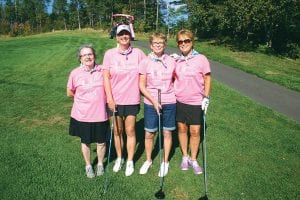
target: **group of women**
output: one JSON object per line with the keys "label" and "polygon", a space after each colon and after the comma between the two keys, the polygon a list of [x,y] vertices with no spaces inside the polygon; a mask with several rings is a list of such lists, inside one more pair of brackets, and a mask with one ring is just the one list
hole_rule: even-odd
{"label": "group of women", "polygon": [[124,148],[123,134],[126,133],[126,143],[127,157],[125,175],[130,177],[134,172],[134,156],[136,148],[136,133],[135,129],[136,117],[140,109],[140,93],[144,98],[144,111],[145,149],[146,159],[139,171],[140,174],[146,174],[151,166],[154,135],[158,130],[158,121],[161,116],[164,153],[158,176],[163,177],[167,175],[169,168],[169,156],[172,145],[172,133],[177,129],[180,146],[183,156],[180,166],[182,170],[188,170],[190,166],[196,174],[201,174],[202,170],[197,161],[197,156],[200,140],[201,117],[206,111],[209,104],[209,96],[211,85],[211,74],[209,62],[205,56],[197,52],[194,48],[194,37],[192,32],[188,30],[182,30],[177,33],[176,39],[181,55],[174,54],[170,56],[165,53],[167,39],[165,35],[160,33],[153,33],[149,38],[151,53],[147,56],[139,49],[131,46],[131,35],[129,25],[120,25],[117,29],[117,47],[107,50],[104,56],[102,66],[95,63],[96,58],[95,49],[89,45],[85,45],[79,48],[78,55],[80,66],[71,71],[67,85],[67,96],[74,98],[70,122],[70,135],[81,137],[81,150],[85,163],[86,175],[90,178],[95,176],[91,161],[91,143],[96,143],[98,161],[96,175],[101,176],[104,172],[103,161],[106,149],[105,144],[109,127],[109,118],[114,117],[114,144],[117,156],[113,168],[113,172],[119,172],[124,164]]}

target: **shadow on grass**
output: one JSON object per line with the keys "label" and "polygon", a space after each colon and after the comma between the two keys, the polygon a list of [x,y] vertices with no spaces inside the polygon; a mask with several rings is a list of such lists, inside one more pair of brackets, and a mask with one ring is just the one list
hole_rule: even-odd
{"label": "shadow on grass", "polygon": [[[110,155],[109,159],[110,163],[114,160],[116,159],[116,153],[114,145],[114,136],[112,132],[111,134],[111,128],[108,128],[106,135],[106,150],[104,158],[104,162],[103,163],[104,167],[106,167],[108,163],[108,157],[110,145],[110,136],[111,138],[111,144]],[[96,166],[98,162],[98,161],[97,154],[92,163],[92,166]],[[97,152],[97,150],[96,148],[92,151]]]}
{"label": "shadow on grass", "polygon": [[144,152],[145,148],[145,144],[144,142],[145,138],[144,123],[144,118],[141,118],[141,119],[137,121],[136,126],[136,144],[137,148],[134,157],[134,162],[135,162],[142,158],[141,157]]}
{"label": "shadow on grass", "polygon": [[[142,159],[146,160],[146,158],[141,158],[143,154],[145,151],[145,139],[144,122],[144,118],[142,118],[136,122],[136,146],[137,146],[133,161],[136,162],[140,159]],[[179,147],[178,133],[175,129],[172,134],[172,145],[169,157],[170,161],[175,154],[175,150]],[[160,147],[159,146],[159,138],[156,132],[156,135],[154,143],[154,147],[153,149],[151,158],[154,160],[159,156]],[[112,134],[110,161],[110,162],[114,161],[116,158],[116,153],[114,145],[114,138]],[[106,146],[107,147],[105,157],[106,158],[108,158],[109,149],[110,141],[110,136],[111,132],[109,128],[107,135],[107,139]],[[201,141],[200,141],[202,144],[204,134],[203,127],[203,121],[202,120],[201,129]],[[123,151],[124,158],[126,161],[127,156],[127,152],[125,147]],[[96,156],[92,164],[93,166],[97,164],[98,160]],[[126,144],[126,134],[123,134],[124,144]],[[104,166],[108,164],[106,159],[105,158]],[[163,136],[162,134],[162,149],[163,147]],[[208,127],[207,123],[206,122],[206,131]],[[96,149],[93,151],[96,152]],[[163,156],[163,151],[162,154]]]}
{"label": "shadow on grass", "polygon": [[[135,162],[140,159],[142,155],[144,152],[145,147],[144,144],[144,118],[143,118],[136,122],[136,144],[137,148],[134,157],[134,162]],[[110,127],[107,134],[106,149],[105,158],[106,158],[103,164],[106,167],[108,159],[109,150],[110,142],[111,130]],[[115,148],[114,143],[114,136],[112,135],[111,143],[110,162],[110,163],[116,159],[117,157]],[[123,152],[124,158],[126,161],[127,157],[127,151],[126,146],[127,138],[125,132],[123,135],[124,147]],[[96,165],[98,162],[97,156],[93,161],[92,166]],[[96,149],[93,151],[96,152]]]}
{"label": "shadow on grass", "polygon": [[[145,150],[145,139],[144,122],[144,118],[143,118],[138,121],[136,126],[137,130],[137,143],[138,147],[135,154],[135,158],[134,160],[136,161],[140,159]],[[174,156],[175,152],[175,150],[179,145],[177,132],[175,131],[173,131],[172,136],[172,146],[169,157],[169,161]],[[159,146],[159,137],[158,133],[154,133],[156,134],[154,144],[153,150],[151,155],[151,159],[154,160],[158,157],[159,158],[160,147]],[[162,151],[163,149],[163,134],[162,136]],[[141,158],[144,160],[146,160],[146,158]],[[163,151],[162,154],[163,156]]]}

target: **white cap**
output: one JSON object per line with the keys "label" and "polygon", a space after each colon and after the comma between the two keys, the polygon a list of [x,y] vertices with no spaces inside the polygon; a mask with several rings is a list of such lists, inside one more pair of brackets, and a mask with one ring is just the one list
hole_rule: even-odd
{"label": "white cap", "polygon": [[122,24],[124,25],[119,25],[117,28],[116,34],[118,35],[120,32],[124,30],[130,33],[131,36],[131,33],[129,25],[126,25]]}

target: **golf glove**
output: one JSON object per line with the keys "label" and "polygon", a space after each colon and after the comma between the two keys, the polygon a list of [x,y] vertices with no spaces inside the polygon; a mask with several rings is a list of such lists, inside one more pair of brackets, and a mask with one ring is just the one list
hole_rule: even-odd
{"label": "golf glove", "polygon": [[209,97],[204,97],[202,101],[202,109],[204,112],[205,115],[206,113],[208,108],[209,102]]}

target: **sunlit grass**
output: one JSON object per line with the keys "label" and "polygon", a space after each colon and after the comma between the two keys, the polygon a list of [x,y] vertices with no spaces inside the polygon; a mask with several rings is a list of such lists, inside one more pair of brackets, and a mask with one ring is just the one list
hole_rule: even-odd
{"label": "sunlit grass", "polygon": [[[159,188],[159,179],[157,175],[159,167],[159,160],[156,149],[154,164],[147,175],[143,176],[139,175],[138,171],[144,161],[142,110],[138,117],[137,128],[138,141],[135,166],[137,171],[130,177],[125,177],[123,168],[118,174],[112,172],[112,163],[110,167],[110,182],[107,193],[103,193],[105,177],[99,177],[91,180],[86,178],[84,172],[84,164],[80,150],[80,140],[68,135],[69,112],[73,101],[65,96],[66,83],[69,72],[78,65],[76,50],[81,44],[90,43],[96,47],[98,56],[97,62],[101,63],[103,54],[106,49],[115,46],[115,41],[96,32],[57,32],[21,38],[0,40],[1,51],[0,58],[2,62],[0,69],[0,92],[1,96],[0,107],[0,143],[1,147],[0,160],[0,187],[1,199],[129,199],[154,199],[154,194]],[[211,101],[207,116],[208,194],[210,199],[297,199],[300,194],[299,187],[300,183],[299,178],[300,159],[299,155],[300,135],[300,124],[288,119],[266,107],[258,104],[214,80]],[[174,143],[169,175],[164,179],[164,191],[168,200],[198,199],[203,194],[203,175],[197,176],[190,171],[180,171],[179,166],[181,158],[181,153],[174,133]],[[95,148],[93,144],[93,159],[96,155]]]}

